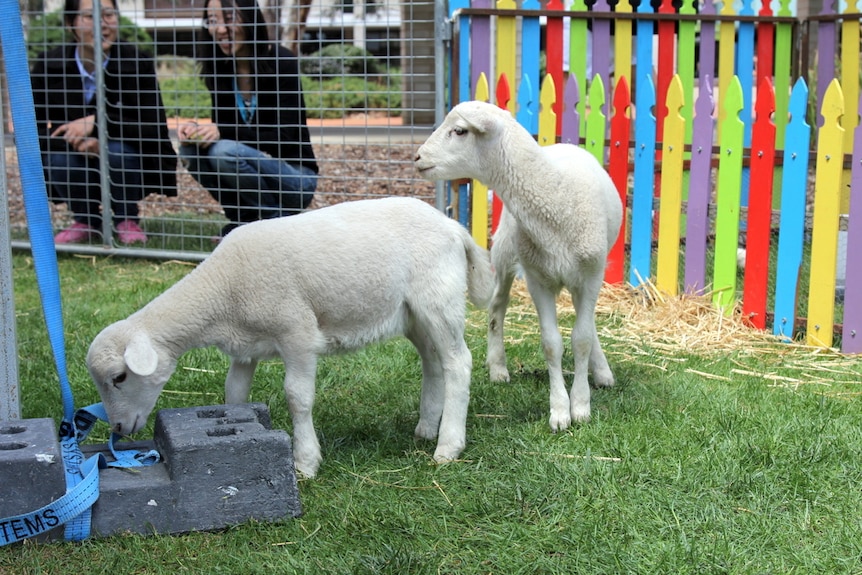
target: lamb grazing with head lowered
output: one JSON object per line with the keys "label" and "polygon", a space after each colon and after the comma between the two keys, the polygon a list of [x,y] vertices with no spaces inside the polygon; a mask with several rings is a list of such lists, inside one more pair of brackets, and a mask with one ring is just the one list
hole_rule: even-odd
{"label": "lamb grazing with head lowered", "polygon": [[[492,381],[509,381],[503,338],[503,325],[511,287],[519,261],[539,316],[542,345],[550,374],[550,425],[553,430],[566,429],[572,421],[588,421],[591,412],[588,367],[597,386],[612,386],[615,380],[598,340],[595,323],[595,309],[603,279],[608,253],[617,238],[622,218],[622,204],[609,175],[590,153],[569,143],[543,147],[506,111],[487,103],[474,101],[458,104],[419,149],[414,162],[420,174],[428,180],[476,179],[497,192],[505,207],[493,241],[490,257],[496,271],[496,283],[489,314],[487,363]],[[556,297],[564,286],[570,293],[577,316],[570,336],[575,363],[571,395],[567,394],[561,366],[562,340],[557,324]]]}
{"label": "lamb grazing with head lowered", "polygon": [[478,246],[463,227],[423,201],[407,198],[388,198],[344,203],[294,216],[251,223],[232,231],[195,270],[134,314],[105,328],[92,342],[86,359],[115,433],[133,434],[144,426],[161,391],[175,369],[179,356],[191,348],[215,346],[231,357],[225,384],[225,403],[248,402],[253,374],[260,358],[280,357],[285,365],[284,389],[293,421],[295,468],[306,476],[315,476],[322,457],[312,418],[318,355],[354,350],[399,335],[405,335],[419,351],[423,372],[416,437],[439,440],[433,458],[439,463],[455,459],[464,448],[472,359],[464,340],[466,304],[465,291],[477,306],[486,307],[492,294],[494,278],[487,251]]}

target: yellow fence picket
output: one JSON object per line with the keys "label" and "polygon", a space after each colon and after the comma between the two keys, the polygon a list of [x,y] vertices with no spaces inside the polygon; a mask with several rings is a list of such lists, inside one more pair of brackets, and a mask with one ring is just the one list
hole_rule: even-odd
{"label": "yellow fence picket", "polygon": [[[844,14],[848,16],[841,25],[841,75],[844,100],[844,114],[841,121],[844,129],[844,153],[851,153],[853,149],[854,131],[858,123],[858,103],[860,91],[859,80],[860,50],[860,20],[849,16],[855,16],[859,12],[856,6],[858,0],[847,0]],[[849,196],[844,202],[849,204]],[[850,210],[845,208],[844,213]]]}
{"label": "yellow fence picket", "polygon": [[[488,188],[483,184],[477,180],[473,180],[471,186],[472,194],[471,198],[472,202],[471,209],[471,229],[473,238],[478,244],[484,248],[488,249],[488,216],[489,212],[488,199]],[[474,97],[474,99],[485,102],[489,102],[490,92],[487,79],[484,73],[481,73],[477,81]]]}
{"label": "yellow fence picket", "polygon": [[540,109],[538,127],[538,142],[542,147],[556,143],[556,133],[557,119],[553,107],[556,101],[556,87],[552,76],[548,74],[543,80],[540,93]]}
{"label": "yellow fence picket", "polygon": [[[496,73],[497,77],[504,75],[513,82],[513,93],[517,93],[517,86],[514,82],[517,77],[516,72],[517,21],[514,15],[497,17],[496,28]],[[515,0],[497,0],[497,8],[503,10],[515,10],[517,6]],[[513,97],[508,103],[507,110],[514,112],[515,101]]]}
{"label": "yellow fence picket", "polygon": [[838,123],[844,112],[844,96],[838,80],[833,79],[826,90],[821,109],[825,124],[819,129],[815,173],[815,184],[811,249],[811,260],[806,338],[809,345],[831,347],[833,338],[834,304],[836,281],[836,268],[844,145],[844,130]]}
{"label": "yellow fence picket", "polygon": [[681,113],[684,103],[683,86],[679,75],[675,75],[671,81],[667,95],[667,115],[664,122],[664,139],[662,149],[661,192],[659,214],[659,221],[656,284],[660,290],[674,296],[678,294],[680,232],[682,205],[683,163],[686,122]]}

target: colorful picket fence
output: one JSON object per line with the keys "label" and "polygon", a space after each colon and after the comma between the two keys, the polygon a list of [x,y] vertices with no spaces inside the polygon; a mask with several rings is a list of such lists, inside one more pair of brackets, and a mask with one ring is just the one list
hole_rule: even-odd
{"label": "colorful picket fence", "polygon": [[[853,0],[841,14],[828,0],[822,13],[800,20],[790,10],[790,0],[779,0],[775,14],[767,1],[756,15],[751,0],[744,0],[738,14],[729,1],[719,10],[713,0],[685,4],[677,11],[665,0],[654,10],[647,1],[634,8],[621,1],[612,10],[606,0],[597,0],[590,8],[581,0],[564,9],[561,0],[549,0],[542,9],[537,0],[499,0],[492,9],[490,0],[450,1],[453,28],[451,100],[480,99],[507,109],[544,145],[560,142],[580,143],[606,165],[629,212],[611,256],[605,280],[639,285],[650,278],[664,292],[711,293],[715,304],[729,311],[739,306],[750,324],[789,339],[804,325],[805,340],[813,346],[832,347],[834,332],[840,333],[843,353],[862,353],[862,250],[846,249],[846,260],[839,261],[839,236],[846,233],[846,246],[862,246],[862,129],[858,129],[860,62],[860,15]],[[488,191],[477,182],[452,191],[457,216],[485,246],[498,218],[499,200],[488,206]],[[841,264],[846,264],[843,312],[835,314],[836,278]],[[744,273],[737,269],[737,247],[743,230],[748,248]],[[802,294],[803,253],[811,252],[807,292]],[[808,61],[818,63],[808,80],[817,87],[812,95],[799,70],[808,70]],[[816,29],[817,46],[794,43]]]}

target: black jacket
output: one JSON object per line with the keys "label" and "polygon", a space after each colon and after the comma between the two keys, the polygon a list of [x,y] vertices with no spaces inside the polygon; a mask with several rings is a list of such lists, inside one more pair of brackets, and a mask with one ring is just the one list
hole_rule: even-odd
{"label": "black jacket", "polygon": [[[303,166],[319,173],[306,122],[306,114],[297,57],[287,48],[278,45],[275,56],[270,59],[271,73],[260,73],[256,76],[257,108],[249,123],[242,119],[237,103],[234,82],[235,76],[232,59],[211,54],[198,56],[215,58],[215,75],[211,78],[204,78],[208,86],[214,86],[211,95],[214,121],[218,126],[221,138],[240,142],[258,149],[295,166]],[[200,51],[213,48],[208,46]]]}
{"label": "black jacket", "polygon": [[[134,45],[118,40],[110,49],[104,75],[108,138],[133,144],[142,153],[144,195],[155,193],[176,197],[176,174],[177,156],[170,139],[153,59]],[[84,101],[83,82],[75,58],[76,44],[67,44],[42,53],[32,65],[31,77],[37,124],[42,151],[68,151],[69,147],[62,138],[51,138],[50,133],[64,123],[96,113],[96,97],[88,104]]]}

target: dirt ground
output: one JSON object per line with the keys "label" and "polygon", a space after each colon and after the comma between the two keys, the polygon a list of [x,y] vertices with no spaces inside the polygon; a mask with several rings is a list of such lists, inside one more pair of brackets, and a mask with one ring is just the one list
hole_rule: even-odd
{"label": "dirt ground", "polygon": [[[379,196],[410,195],[431,199],[434,192],[432,185],[417,178],[413,164],[416,144],[383,144],[379,145],[357,144],[314,144],[315,152],[321,172],[317,191],[311,208],[318,208],[348,200]],[[141,203],[141,215],[145,218],[180,212],[186,213],[213,214],[222,212],[220,206],[181,166],[178,170],[178,195],[174,197],[151,195]],[[22,229],[26,224],[17,155],[14,146],[6,146],[6,182],[9,201],[10,226],[14,229]],[[50,204],[55,227],[61,227],[71,222],[71,215],[64,204]]]}

